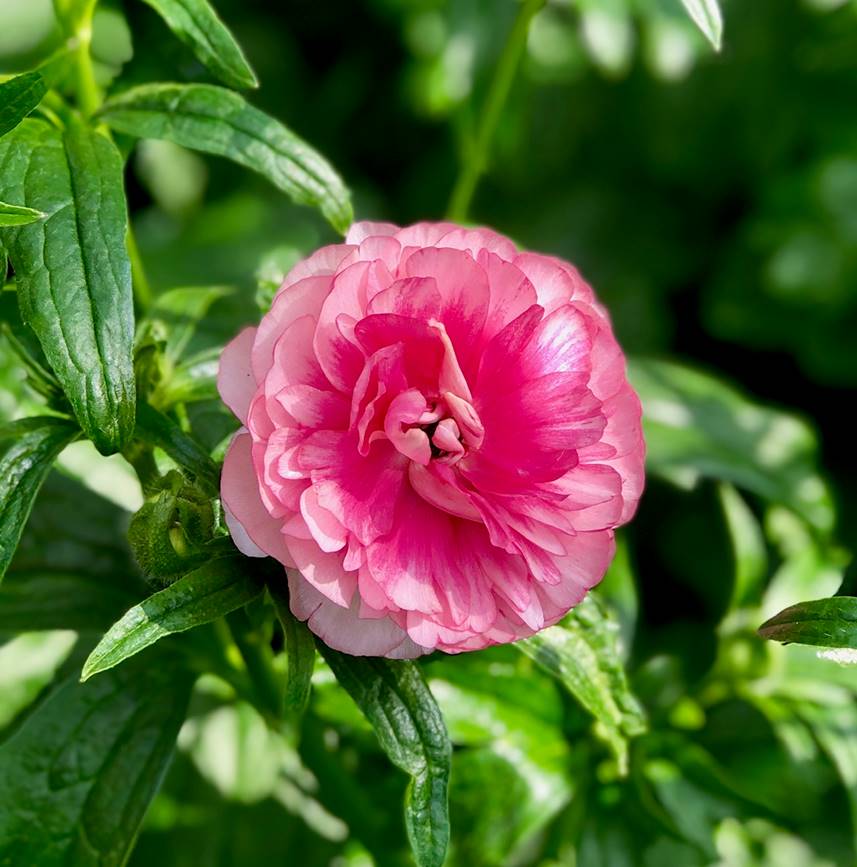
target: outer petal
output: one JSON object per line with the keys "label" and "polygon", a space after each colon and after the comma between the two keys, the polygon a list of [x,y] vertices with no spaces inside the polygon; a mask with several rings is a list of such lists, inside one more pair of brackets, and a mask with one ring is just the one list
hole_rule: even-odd
{"label": "outer petal", "polygon": [[[282,523],[271,516],[262,503],[251,455],[251,436],[242,429],[233,439],[225,456],[221,480],[221,497],[227,510],[257,548],[289,567],[295,567],[294,562],[286,546],[281,530]],[[237,544],[244,539],[233,537]]]}
{"label": "outer petal", "polygon": [[430,648],[422,647],[414,643],[396,623],[387,617],[360,618],[360,595],[355,593],[350,608],[344,608],[330,601],[298,574],[289,572],[290,606],[293,614],[299,619],[307,622],[308,627],[332,649],[358,656],[384,656],[392,658],[414,658],[429,652]]}
{"label": "outer petal", "polygon": [[401,228],[391,223],[383,222],[360,221],[352,224],[347,233],[345,240],[346,244],[359,244],[368,237],[383,236],[394,236]]}
{"label": "outer petal", "polygon": [[218,390],[223,401],[242,422],[246,423],[250,404],[257,388],[257,382],[251,368],[251,353],[257,331],[255,327],[246,327],[224,349],[220,358],[217,382]]}

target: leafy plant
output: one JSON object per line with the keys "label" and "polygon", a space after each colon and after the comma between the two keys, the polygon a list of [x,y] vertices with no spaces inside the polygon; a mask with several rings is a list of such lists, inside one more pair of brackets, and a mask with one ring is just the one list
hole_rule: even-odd
{"label": "leafy plant", "polygon": [[[289,111],[296,133],[240,93],[260,83],[236,38],[207,0],[128,0],[124,10],[106,0],[57,0],[47,35],[22,65],[33,67],[0,83],[0,570],[0,863],[45,865],[248,864],[287,862],[407,864],[772,864],[851,864],[857,835],[855,679],[834,654],[762,641],[759,636],[840,650],[855,649],[853,596],[835,596],[848,558],[835,539],[836,500],[819,466],[817,432],[799,417],[759,402],[723,379],[674,360],[632,359],[630,373],[644,405],[651,489],[603,584],[561,623],[515,646],[411,662],[353,658],[319,646],[290,612],[281,568],[235,554],[218,501],[219,463],[234,424],[218,403],[214,385],[220,348],[250,312],[254,292],[264,307],[283,274],[327,233],[345,231],[352,219],[351,195],[335,169],[308,141],[326,127],[301,111]],[[617,20],[676,37],[696,25],[716,49],[723,36],[716,0],[506,4],[378,3],[420,49],[411,67],[415,110],[452,114],[461,160],[449,210],[466,221],[481,177],[496,182],[516,128],[503,129],[522,65],[544,75],[569,61],[546,50],[581,38],[602,69],[617,39],[598,40]],[[137,45],[137,57],[104,49],[104,32]],[[207,176],[227,192],[195,213]],[[467,55],[474,65],[456,91],[450,59]],[[659,609],[668,595],[678,600],[672,620]],[[360,207],[371,208],[373,193],[359,188]]]}

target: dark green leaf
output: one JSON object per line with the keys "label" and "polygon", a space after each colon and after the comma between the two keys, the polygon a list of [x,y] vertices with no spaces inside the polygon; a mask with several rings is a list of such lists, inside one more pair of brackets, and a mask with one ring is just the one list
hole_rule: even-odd
{"label": "dark green leaf", "polygon": [[731,482],[766,499],[789,507],[820,531],[832,530],[834,512],[830,491],[818,472],[817,440],[809,426],[794,416],[759,405],[731,387],[710,376],[675,363],[634,358],[629,364],[629,375],[642,400],[644,429],[647,446],[647,465],[650,471],[681,485],[691,486],[704,477]]}
{"label": "dark green leaf", "polygon": [[133,433],[135,390],[131,356],[134,332],[130,266],[125,246],[126,217],[121,158],[109,138],[74,123],[63,133],[41,121],[27,120],[0,141],[0,196],[23,203],[49,215],[42,221],[4,232],[4,242],[14,267],[22,316],[34,330],[63,388],[85,433],[104,454],[119,451]]}
{"label": "dark green leaf", "polygon": [[352,697],[374,728],[381,746],[392,762],[411,776],[405,800],[405,814],[408,836],[418,867],[440,867],[444,861],[449,839],[448,788],[451,757],[451,747],[442,715],[416,664],[412,662],[349,656],[319,643],[319,649],[340,683]]}
{"label": "dark green leaf", "polygon": [[765,622],[759,629],[759,634],[764,638],[779,641],[820,646],[857,649],[857,597],[844,596],[799,603],[787,608]]}
{"label": "dark green leaf", "polygon": [[303,622],[297,620],[290,611],[288,598],[284,583],[278,584],[270,582],[269,591],[285,636],[285,644],[288,666],[288,678],[285,691],[284,702],[286,711],[293,714],[302,714],[308,703],[316,653],[315,645],[311,632]]}
{"label": "dark green leaf", "polygon": [[219,485],[219,475],[217,469],[206,450],[194,439],[183,431],[178,425],[146,403],[141,402],[138,407],[137,416],[137,435],[143,440],[162,449],[188,474],[213,492],[217,492]]}
{"label": "dark green leaf", "polygon": [[46,85],[41,75],[35,71],[22,74],[0,84],[0,137],[12,130],[36,108],[46,93]]}
{"label": "dark green leaf", "polygon": [[192,49],[202,64],[226,85],[237,89],[258,87],[258,81],[235,39],[207,0],[143,0],[161,16],[175,35]]}
{"label": "dark green leaf", "polygon": [[110,628],[86,661],[80,678],[84,681],[96,674],[112,668],[168,635],[185,631],[212,621],[248,603],[257,597],[263,588],[248,575],[246,557],[225,557],[207,563],[132,608]]}
{"label": "dark green leaf", "polygon": [[144,814],[161,781],[173,751],[175,740],[184,719],[192,681],[172,657],[163,656],[121,669],[84,686],[77,683],[76,666],[68,666],[69,671],[0,747],[0,863],[43,867],[120,867],[125,864]]}
{"label": "dark green leaf", "polygon": [[223,156],[262,174],[297,203],[317,206],[335,229],[344,234],[353,217],[349,195],[340,178],[326,160],[278,121],[248,104],[241,96],[226,89],[207,85],[151,84],[134,88],[106,102],[100,111],[100,117],[116,130],[142,138],[166,139],[189,148]]}
{"label": "dark green leaf", "polygon": [[105,629],[140,597],[144,585],[140,581],[135,592],[132,578],[111,581],[109,577],[78,572],[48,571],[31,573],[10,571],[0,588],[0,630],[14,632],[69,629],[80,631],[95,631]]}
{"label": "dark green leaf", "polygon": [[646,724],[642,709],[629,688],[617,644],[619,627],[601,604],[590,593],[562,623],[517,643],[516,646],[552,675],[557,677],[602,726],[605,739],[615,754],[622,774],[628,770],[628,739],[645,732]]}
{"label": "dark green leaf", "polygon": [[0,202],[0,228],[14,227],[26,225],[43,219],[47,216],[43,213],[30,208]]}
{"label": "dark green leaf", "polygon": [[49,417],[18,420],[0,427],[0,581],[5,573],[14,553],[36,496],[53,462],[62,449],[78,436],[79,430],[70,422]]}

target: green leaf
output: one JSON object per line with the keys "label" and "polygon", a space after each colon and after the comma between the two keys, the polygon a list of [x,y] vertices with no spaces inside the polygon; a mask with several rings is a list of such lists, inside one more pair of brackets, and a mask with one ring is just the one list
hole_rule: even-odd
{"label": "green leaf", "polygon": [[5,135],[21,123],[39,104],[48,90],[42,77],[38,72],[32,71],[20,75],[0,84],[0,137]]}
{"label": "green leaf", "polygon": [[208,286],[204,287],[183,287],[167,291],[159,296],[153,306],[151,316],[167,325],[167,342],[165,353],[169,361],[174,363],[182,356],[194,334],[198,324],[206,315],[212,304],[231,293],[232,288],[224,286]]}
{"label": "green leaf", "polygon": [[4,232],[4,242],[15,270],[22,317],[35,331],[85,433],[104,455],[120,450],[133,433],[135,400],[132,352],[134,329],[130,266],[125,246],[127,216],[123,188],[121,156],[109,139],[74,122],[64,133],[41,121],[27,120],[0,141],[0,197],[19,201],[48,215],[45,220]]}
{"label": "green leaf", "polygon": [[408,836],[418,867],[440,867],[444,861],[449,840],[448,791],[451,756],[451,747],[442,715],[416,664],[412,662],[351,656],[337,652],[319,642],[319,650],[337,678],[372,725],[382,748],[394,764],[412,776],[405,798],[405,817]]}
{"label": "green leaf", "polygon": [[758,630],[761,637],[782,642],[789,642],[819,646],[857,649],[857,597],[847,597],[843,596],[798,603],[782,611],[764,623]]}
{"label": "green leaf", "polygon": [[763,587],[768,570],[768,555],[764,535],[755,515],[737,490],[727,483],[721,483],[718,487],[718,494],[731,541],[735,564],[735,580],[730,609],[734,609],[757,601]]}
{"label": "green leaf", "polygon": [[692,488],[702,477],[728,481],[770,501],[787,506],[818,530],[827,533],[833,528],[834,512],[831,494],[817,470],[817,439],[808,425],[794,416],[758,405],[730,386],[708,375],[672,362],[636,359],[629,362],[630,378],[642,401],[644,430],[647,446],[647,464],[650,471],[677,484]]}
{"label": "green leaf", "polygon": [[[93,631],[105,629],[140,597],[141,592],[134,592],[132,580],[110,581],[103,576],[76,572],[65,572],[57,570],[43,573],[10,572],[0,587],[0,630],[15,632],[66,629],[81,631]],[[141,590],[145,587],[141,581],[136,589]]]}
{"label": "green leaf", "polygon": [[77,438],[79,431],[73,424],[60,419],[49,417],[37,417],[12,422],[0,427],[0,581],[2,579],[15,551],[36,496],[53,462],[63,448]]}
{"label": "green leaf", "polygon": [[207,563],[132,608],[112,626],[84,663],[81,680],[85,681],[96,674],[112,668],[168,635],[185,631],[210,622],[250,602],[259,596],[262,589],[247,573],[246,558],[229,556]]}
{"label": "green leaf", "polygon": [[288,678],[285,691],[284,704],[287,712],[298,715],[304,712],[309,700],[316,653],[315,643],[309,628],[291,614],[287,593],[282,584],[271,582],[268,589],[285,636],[285,644],[288,666]]}
{"label": "green leaf", "polygon": [[33,209],[1,202],[0,203],[0,228],[28,225],[29,224],[45,218],[46,214]]}
{"label": "green leaf", "polygon": [[189,475],[215,494],[219,488],[219,474],[207,451],[196,440],[186,433],[173,421],[144,402],[140,402],[137,413],[137,435],[143,440],[162,449]]}
{"label": "green leaf", "polygon": [[196,354],[177,365],[167,379],[157,385],[151,396],[152,404],[166,410],[178,403],[189,403],[218,399],[217,380],[220,354],[223,350],[219,347],[215,347]]}
{"label": "green leaf", "polygon": [[718,0],[681,0],[690,17],[709,41],[715,50],[719,51],[722,43],[723,22]]}
{"label": "green leaf", "polygon": [[617,642],[618,625],[608,614],[605,608],[590,594],[559,624],[514,645],[529,656],[540,666],[559,680],[600,724],[602,736],[614,753],[621,773],[628,773],[628,739],[646,731],[645,718],[641,707],[629,688]]}
{"label": "green leaf", "polygon": [[46,867],[120,867],[126,862],[148,804],[158,788],[172,754],[178,731],[184,720],[192,681],[172,657],[162,656],[112,673],[90,684],[79,685],[74,665],[0,747],[0,858],[0,863]]}
{"label": "green leaf", "polygon": [[239,89],[258,87],[258,80],[235,39],[207,0],[143,0],[161,16],[174,34],[191,49],[202,64],[226,85]]}
{"label": "green leaf", "polygon": [[141,138],[167,139],[188,148],[226,157],[263,175],[298,203],[318,207],[334,228],[344,233],[352,221],[353,213],[348,192],[339,176],[322,156],[278,121],[253,107],[239,95],[223,88],[207,85],[147,84],[130,90],[107,101],[98,115],[116,130]]}

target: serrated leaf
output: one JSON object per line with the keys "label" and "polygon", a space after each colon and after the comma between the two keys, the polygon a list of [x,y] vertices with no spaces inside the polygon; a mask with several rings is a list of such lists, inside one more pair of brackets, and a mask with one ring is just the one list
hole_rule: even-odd
{"label": "serrated leaf", "polygon": [[168,635],[185,631],[210,622],[252,601],[260,595],[262,588],[248,573],[246,557],[224,557],[205,564],[132,608],[110,628],[85,662],[81,676],[82,681],[119,664]]}
{"label": "serrated leaf", "polygon": [[27,120],[0,141],[0,197],[21,202],[48,215],[43,221],[4,231],[4,242],[15,270],[22,317],[33,328],[85,434],[104,455],[119,451],[134,432],[135,388],[132,366],[134,327],[130,266],[125,246],[126,216],[121,158],[110,139],[74,122],[64,133],[39,120]]}
{"label": "serrated leaf", "polygon": [[719,52],[722,42],[723,22],[718,0],[681,0],[688,14],[714,48]]}
{"label": "serrated leaf", "polygon": [[26,225],[43,219],[47,216],[43,213],[34,209],[10,204],[4,202],[0,202],[0,228],[14,227]]}
{"label": "serrated leaf", "polygon": [[183,42],[191,48],[198,59],[210,72],[228,86],[241,89],[258,87],[258,81],[235,38],[219,17],[213,7],[205,0],[143,0],[160,15],[173,33]]}
{"label": "serrated leaf", "polygon": [[319,650],[340,683],[349,694],[372,725],[382,748],[393,763],[411,776],[405,799],[405,823],[417,867],[440,867],[444,862],[449,840],[448,788],[451,758],[451,747],[442,715],[416,664],[412,662],[349,656],[319,643]]}
{"label": "serrated leaf", "polygon": [[48,90],[42,77],[38,72],[32,71],[20,75],[0,84],[0,137],[5,135],[21,123],[39,104]]}
{"label": "serrated leaf", "polygon": [[40,417],[20,420],[0,426],[0,579],[1,581],[16,549],[37,493],[58,454],[79,435],[78,429],[68,421],[50,417]]}
{"label": "serrated leaf", "polygon": [[857,597],[842,596],[799,603],[787,608],[765,622],[758,630],[761,637],[777,641],[828,647],[857,649]]}
{"label": "serrated leaf", "polygon": [[125,864],[146,810],[163,777],[186,712],[192,679],[172,657],[164,656],[118,670],[87,685],[78,684],[76,666],[67,666],[67,673],[0,747],[0,863],[46,867],[120,867]]}
{"label": "serrated leaf", "polygon": [[114,129],[141,138],[167,139],[188,148],[226,157],[261,174],[298,203],[318,207],[334,228],[344,234],[353,218],[349,194],[341,179],[328,162],[309,145],[276,120],[253,107],[240,95],[222,88],[208,85],[148,84],[130,90],[107,101],[100,110],[99,117]]}
{"label": "serrated leaf", "polygon": [[702,477],[727,481],[792,510],[818,530],[827,533],[833,528],[834,512],[830,490],[818,472],[817,439],[811,428],[795,416],[760,405],[730,386],[709,375],[673,362],[634,359],[629,361],[629,376],[643,403],[643,424],[647,447],[647,467],[651,472],[683,486],[694,486]]}
{"label": "serrated leaf", "polygon": [[136,433],[143,440],[162,449],[171,457],[186,474],[214,493],[219,489],[219,473],[205,448],[170,419],[143,401],[138,405]]}
{"label": "serrated leaf", "polygon": [[630,690],[617,644],[619,627],[600,603],[590,594],[560,623],[514,645],[549,673],[556,677],[599,723],[605,740],[615,755],[621,773],[628,773],[628,740],[646,731],[645,716],[639,703]]}
{"label": "serrated leaf", "polygon": [[287,593],[284,587],[269,583],[269,592],[284,633],[288,668],[284,702],[286,712],[297,715],[302,714],[308,704],[311,688],[311,680],[315,664],[316,648],[311,632],[305,624],[295,618],[290,609]]}

